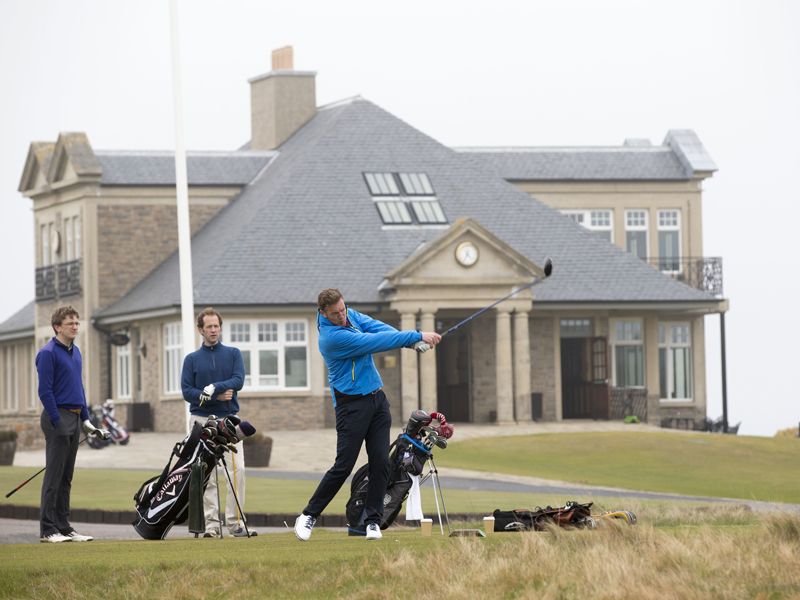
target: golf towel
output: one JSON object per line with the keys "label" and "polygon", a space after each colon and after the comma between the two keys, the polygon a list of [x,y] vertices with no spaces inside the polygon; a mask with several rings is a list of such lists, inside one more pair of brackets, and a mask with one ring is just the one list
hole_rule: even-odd
{"label": "golf towel", "polygon": [[421,504],[420,481],[420,475],[409,475],[412,481],[412,485],[406,502],[406,520],[420,520],[424,517]]}

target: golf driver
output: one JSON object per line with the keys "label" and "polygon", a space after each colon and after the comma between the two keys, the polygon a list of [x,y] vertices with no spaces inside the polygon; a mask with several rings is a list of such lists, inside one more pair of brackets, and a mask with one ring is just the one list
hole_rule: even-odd
{"label": "golf driver", "polygon": [[[540,278],[536,278],[530,283],[520,287],[489,305],[479,310],[450,328],[441,334],[442,339],[487,311],[493,308],[502,302],[512,297],[522,291],[530,288],[547,279],[551,274],[553,269],[552,260],[547,258],[544,264],[544,277]],[[414,349],[421,353],[425,352],[431,348],[430,344],[420,341],[414,344]]]}

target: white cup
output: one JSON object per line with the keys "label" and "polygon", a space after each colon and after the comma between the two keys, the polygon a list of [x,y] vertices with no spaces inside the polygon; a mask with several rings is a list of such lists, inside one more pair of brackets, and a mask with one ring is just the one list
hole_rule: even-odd
{"label": "white cup", "polygon": [[426,536],[432,536],[432,518],[424,518],[420,520],[421,535]]}
{"label": "white cup", "polygon": [[492,516],[488,516],[483,518],[484,531],[487,536],[494,534],[494,526],[495,518]]}

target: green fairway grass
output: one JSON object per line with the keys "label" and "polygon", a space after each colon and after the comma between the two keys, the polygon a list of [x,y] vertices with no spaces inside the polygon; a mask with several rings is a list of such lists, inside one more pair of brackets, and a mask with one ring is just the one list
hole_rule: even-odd
{"label": "green fairway grass", "polygon": [[[132,497],[142,483],[154,474],[148,471],[87,469],[77,469],[73,480],[71,503],[72,508],[116,510],[134,510]],[[299,513],[316,487],[318,481],[277,479],[251,476],[247,478],[246,512],[269,513]],[[479,490],[456,490],[444,488],[445,505],[448,512],[490,515],[495,508],[503,509],[562,504],[568,500],[588,501],[583,497],[563,497],[550,494],[536,494]],[[2,499],[2,503],[32,506],[39,506],[41,479],[37,478],[9,499]],[[0,488],[4,493],[13,488],[32,474],[30,469],[14,467],[0,467]],[[326,514],[344,514],[346,503],[350,495],[349,482],[340,491],[326,510]],[[427,517],[435,514],[436,507],[432,488],[430,482],[422,486],[423,509]],[[625,508],[625,500],[616,498],[602,498],[602,506],[611,509]],[[406,514],[403,509],[399,520]]]}
{"label": "green fairway grass", "polygon": [[771,438],[701,434],[645,432],[585,432],[482,438],[459,442],[455,440],[445,451],[437,453],[437,464],[442,472],[455,468],[544,478],[593,485],[682,494],[794,503],[800,503],[800,440],[789,438]]}
{"label": "green fairway grass", "polygon": [[346,598],[350,599],[403,598],[436,593],[436,598],[634,598],[679,597],[796,597],[800,587],[800,516],[761,516],[739,506],[693,509],[673,502],[670,509],[654,511],[637,504],[643,517],[637,526],[603,523],[595,530],[495,534],[485,538],[422,537],[416,529],[394,527],[384,532],[384,539],[372,542],[330,530],[315,530],[310,542],[298,542],[291,533],[263,535],[251,539],[139,541],[47,544],[0,545],[2,572],[0,598],[49,600],[90,599],[153,599]]}

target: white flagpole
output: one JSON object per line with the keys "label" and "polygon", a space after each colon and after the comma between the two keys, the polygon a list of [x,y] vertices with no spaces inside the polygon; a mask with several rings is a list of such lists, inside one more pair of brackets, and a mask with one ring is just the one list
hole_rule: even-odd
{"label": "white flagpole", "polygon": [[[194,311],[189,210],[187,166],[184,142],[182,102],[182,81],[181,74],[177,0],[170,0],[170,20],[173,100],[175,131],[175,163],[178,235],[180,278],[183,356],[194,351]],[[190,429],[190,416],[188,403],[186,403],[186,423],[187,433]]]}

